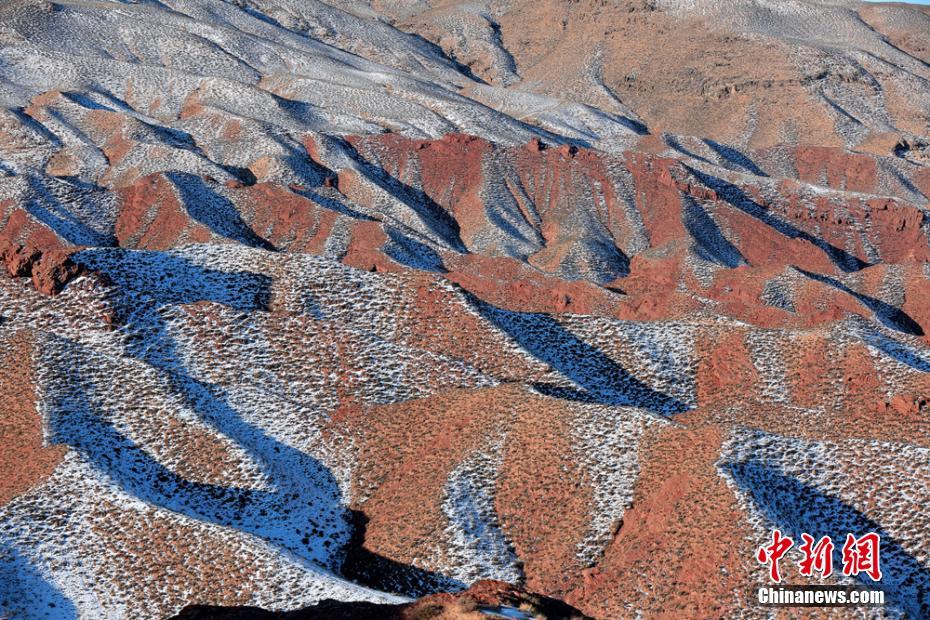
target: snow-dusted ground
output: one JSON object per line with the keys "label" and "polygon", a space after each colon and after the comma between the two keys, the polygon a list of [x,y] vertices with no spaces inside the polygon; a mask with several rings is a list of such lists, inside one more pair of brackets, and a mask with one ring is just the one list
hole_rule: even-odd
{"label": "snow-dusted ground", "polygon": [[858,537],[874,531],[882,537],[880,555],[883,577],[877,584],[865,575],[859,578],[860,584],[885,591],[891,611],[903,611],[910,617],[922,617],[930,603],[930,544],[924,506],[930,497],[930,488],[924,475],[930,466],[930,450],[912,445],[860,440],[826,442],[784,437],[749,429],[735,430],[724,449],[719,468],[746,507],[754,516],[762,533],[776,527],[797,540],[804,531],[818,540],[829,534],[836,545],[835,565],[842,566],[841,547],[849,532]]}
{"label": "snow-dusted ground", "polygon": [[[64,447],[64,459],[49,477],[0,508],[0,618],[119,618],[167,616],[188,603],[240,603],[275,608],[305,606],[321,599],[394,601],[400,598],[350,583],[338,574],[352,532],[348,508],[369,498],[355,486],[360,436],[329,425],[343,406],[377,406],[520,381],[532,392],[567,402],[569,448],[593,488],[584,531],[571,533],[579,567],[595,565],[633,501],[644,435],[698,406],[698,343],[743,331],[761,402],[794,408],[790,377],[809,331],[765,330],[703,316],[647,323],[569,314],[540,314],[499,309],[437,277],[449,256],[472,252],[525,260],[554,246],[540,211],[559,190],[539,178],[542,199],[535,205],[515,168],[518,155],[497,153],[482,162],[482,226],[467,240],[446,212],[418,196],[416,163],[393,179],[371,153],[356,151],[345,136],[397,132],[416,139],[468,132],[500,145],[570,142],[603,150],[606,179],[580,181],[569,163],[571,214],[563,219],[556,276],[604,284],[629,274],[630,257],[652,248],[624,151],[637,143],[647,128],[618,100],[601,110],[572,97],[541,94],[522,83],[489,11],[476,4],[443,19],[459,57],[388,24],[367,2],[305,0],[9,1],[0,5],[0,203],[13,204],[67,245],[86,246],[73,259],[109,278],[81,277],[55,298],[40,297],[24,280],[0,280],[0,339],[25,331],[32,341],[36,408],[47,444]],[[888,541],[886,589],[896,608],[919,616],[928,589],[927,449],[904,442],[814,441],[738,428],[727,442],[718,468],[757,525],[840,534],[847,528],[879,528]],[[794,58],[801,68],[826,67],[845,78],[809,86],[834,108],[838,134],[849,146],[872,131],[895,129],[878,79],[889,59],[915,73],[903,81],[905,95],[925,87],[917,61],[877,35],[853,13],[854,2],[664,0],[658,4],[674,12],[703,15],[743,35],[812,44]],[[796,289],[812,280],[853,296],[865,315],[836,323],[823,337],[840,352],[862,344],[885,382],[886,397],[908,390],[930,372],[930,352],[894,311],[906,301],[902,270],[889,267],[876,299],[857,293],[861,280],[849,255],[745,198],[733,206],[786,236],[815,243],[846,273],[834,278],[787,268],[765,282],[763,303],[794,313]],[[508,458],[505,432],[446,471],[433,554],[422,566],[458,588],[483,577],[521,582],[525,571],[497,511],[497,485]],[[335,220],[321,257],[276,252],[241,220],[229,197],[250,177],[305,193]],[[210,230],[210,244],[189,245],[185,236],[168,252],[117,248],[119,190],[159,171],[184,215]],[[698,180],[724,193],[748,178],[774,203],[795,162],[782,148],[758,157],[708,139],[663,135],[666,152],[686,159]],[[718,206],[686,197],[681,209],[689,269],[708,287],[720,271],[747,265],[734,232],[720,225]],[[370,273],[341,265],[357,222],[378,222],[387,238],[380,251],[410,271],[398,274]],[[905,158],[878,159],[878,190],[919,202],[923,194],[907,180],[917,164]],[[815,183],[798,183],[799,207],[815,214],[814,199],[843,200],[825,176]],[[851,221],[843,232],[845,249],[861,245],[870,262],[883,258],[867,238],[872,223]],[[627,236],[622,245],[604,223],[607,190],[616,195]],[[333,172],[357,180],[358,202],[323,183]],[[488,56],[485,82],[458,63]],[[436,296],[434,314],[417,309],[422,291]],[[843,407],[836,394],[824,396],[821,407]],[[455,351],[436,334],[468,341]]]}
{"label": "snow-dusted ground", "polygon": [[[14,618],[101,618],[164,617],[193,602],[240,603],[275,608],[304,607],[325,598],[394,602],[403,599],[363,588],[334,575],[321,566],[269,539],[268,523],[280,526],[281,506],[251,504],[241,513],[223,523],[222,509],[208,504],[225,498],[207,493],[177,492],[177,488],[160,488],[158,475],[134,464],[120,463],[124,470],[102,468],[99,455],[83,455],[81,448],[72,448],[49,480],[0,509],[0,534],[4,540],[0,555],[0,572],[4,586],[0,590],[0,616]],[[302,503],[316,513],[327,504],[307,495]],[[129,452],[128,442],[118,445],[97,444],[118,453]],[[126,468],[141,476],[139,483],[126,483]],[[304,528],[313,521],[298,521]],[[238,504],[228,500],[227,510]],[[125,456],[124,461],[145,459]]]}
{"label": "snow-dusted ground", "polygon": [[449,576],[462,584],[470,584],[481,579],[492,579],[518,584],[524,579],[516,554],[500,527],[494,502],[497,473],[502,461],[502,441],[491,445],[486,452],[476,452],[461,462],[450,474],[444,489],[442,508],[449,524],[444,533],[447,538],[444,548]]}
{"label": "snow-dusted ground", "polygon": [[[127,617],[154,610],[167,615],[188,602],[247,602],[272,607],[308,604],[323,597],[385,601],[391,597],[350,584],[336,576],[350,532],[347,507],[352,498],[356,453],[353,436],[322,432],[345,394],[364,404],[379,405],[426,397],[454,387],[477,388],[497,386],[508,371],[488,364],[483,371],[422,341],[412,294],[422,276],[363,272],[320,257],[279,253],[237,245],[195,245],[164,252],[111,249],[85,249],[75,259],[108,275],[112,285],[88,276],[73,283],[58,298],[41,297],[21,281],[5,280],[0,292],[0,337],[25,329],[35,332],[36,399],[48,442],[66,446],[66,456],[51,477],[0,509],[1,569],[11,576],[0,589],[4,613],[13,617],[41,616],[36,604],[82,617]],[[505,311],[480,301],[434,276],[427,276],[448,307],[430,328],[452,331],[443,321],[473,320],[477,359],[510,360],[537,369],[530,388],[549,396],[571,399],[571,446],[594,489],[588,528],[579,538],[576,555],[583,566],[597,560],[630,505],[639,468],[639,443],[645,430],[695,406],[695,337],[699,331],[712,338],[742,325],[703,319],[666,323],[641,323],[572,315],[543,315]],[[856,508],[896,541],[888,562],[903,569],[926,565],[924,531],[902,513],[894,496],[916,501],[927,490],[900,468],[921,468],[922,448],[872,443],[844,445],[828,457],[797,440],[744,433],[733,436],[720,467],[746,502],[785,504],[767,480],[757,480],[755,462],[767,472],[777,465],[780,479],[857,506],[856,489],[887,488],[890,495],[876,506]],[[436,540],[437,555],[421,567],[447,577],[450,587],[489,577],[519,582],[523,571],[495,509],[496,480],[506,453],[501,439],[463,459],[449,472],[441,505],[447,527]],[[927,369],[923,348],[914,338],[867,319],[852,319],[833,328],[837,347],[863,342],[892,379],[903,385]],[[789,398],[783,387],[785,362],[775,351],[792,351],[793,331],[750,332],[749,349],[760,375],[760,398],[781,402]],[[888,592],[901,600],[914,585],[889,581]],[[902,476],[884,487],[875,476],[891,467]],[[123,320],[111,331],[103,318],[114,310]]]}
{"label": "snow-dusted ground", "polygon": [[[0,509],[4,571],[18,574],[0,589],[4,614],[32,616],[42,600],[81,617],[125,617],[141,613],[168,614],[191,602],[246,602],[271,607],[303,605],[324,598],[387,600],[391,598],[334,577],[350,534],[346,508],[355,458],[351,438],[326,438],[320,430],[339,403],[339,391],[351,390],[360,403],[382,404],[424,397],[452,387],[488,388],[499,381],[457,359],[408,344],[410,318],[404,311],[410,275],[369,274],[320,257],[280,254],[239,246],[202,245],[164,252],[86,249],[75,259],[108,275],[113,284],[83,277],[54,299],[40,296],[20,281],[7,280],[0,294],[0,336],[26,329],[35,331],[36,400],[48,443],[67,447],[66,456],[50,478]],[[522,571],[498,523],[492,498],[503,448],[495,444],[461,462],[449,475],[442,506],[448,523],[439,571],[460,584],[487,577],[519,582]],[[587,557],[596,552],[630,500],[638,433],[652,417],[647,413],[579,403],[574,427],[597,490],[589,539],[578,552]],[[554,334],[535,334],[517,326],[517,316],[487,306],[438,281],[456,311],[478,319],[496,341],[494,355],[517,355],[532,360],[543,353],[532,339],[564,340],[568,365],[550,370],[548,385],[577,386],[608,402],[618,398],[599,376],[621,367],[605,355],[589,369],[584,361],[585,339],[609,329],[543,325]],[[635,347],[657,347],[647,327],[614,322],[612,331]],[[664,369],[654,353],[639,374],[655,388],[667,387],[674,365]],[[103,318],[113,311],[122,317],[120,328],[112,332]],[[644,407],[652,390],[643,384]],[[350,382],[337,378],[348,369]]]}
{"label": "snow-dusted ground", "polygon": [[[249,124],[254,138],[273,146],[289,133],[312,131],[340,134],[376,133],[390,129],[418,137],[436,137],[455,131],[480,135],[502,143],[520,143],[535,135],[617,144],[617,140],[637,135],[620,118],[590,110],[581,130],[571,102],[542,101],[476,82],[436,47],[422,39],[399,31],[380,20],[358,16],[316,0],[309,2],[267,1],[238,5],[217,0],[183,0],[164,3],[70,2],[56,4],[54,11],[31,3],[9,2],[3,8],[0,79],[6,106],[26,106],[30,98],[49,89],[79,94],[74,104],[119,110],[133,118],[160,143],[167,137],[156,129],[165,124],[193,138],[186,155],[192,164],[205,153],[213,157],[221,150],[207,123],[177,119],[184,108],[194,103]],[[50,120],[51,131],[93,153],[94,137],[73,116]],[[480,85],[481,97],[472,98],[459,92]],[[236,157],[232,151],[217,160]]]}

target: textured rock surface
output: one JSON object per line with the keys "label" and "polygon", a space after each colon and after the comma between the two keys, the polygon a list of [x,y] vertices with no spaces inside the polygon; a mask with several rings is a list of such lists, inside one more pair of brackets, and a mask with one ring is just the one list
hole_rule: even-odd
{"label": "textured rock surface", "polygon": [[927,9],[836,0],[549,1],[173,0],[140,3],[13,0],[0,4],[0,518],[0,618],[190,617],[307,608],[302,614],[473,617],[485,607],[549,604],[520,588],[565,601],[590,617],[770,617],[745,599],[767,576],[754,554],[772,528],[844,538],[847,531],[879,530],[885,540],[887,617],[930,615],[930,406],[930,82]]}
{"label": "textured rock surface", "polygon": [[193,606],[185,608],[171,620],[256,620],[278,618],[285,620],[313,619],[320,620],[413,620],[432,618],[449,620],[466,619],[478,620],[489,617],[534,618],[544,617],[554,620],[583,620],[588,617],[566,604],[550,598],[526,592],[504,582],[480,581],[465,591],[454,594],[444,593],[427,596],[415,602],[395,605],[354,602],[323,601],[316,605],[299,610],[275,613],[255,608],[246,608]]}

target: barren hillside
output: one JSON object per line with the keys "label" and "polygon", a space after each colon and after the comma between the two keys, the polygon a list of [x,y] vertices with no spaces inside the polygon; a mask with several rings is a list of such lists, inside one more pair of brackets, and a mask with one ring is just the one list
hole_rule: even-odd
{"label": "barren hillside", "polygon": [[[930,96],[930,12],[926,7],[833,0],[474,0],[236,0],[5,0],[0,12],[0,618],[167,618],[192,605],[300,609],[311,617],[471,617],[492,612],[509,617],[771,617],[747,599],[769,574],[755,555],[776,527],[793,537],[880,532],[884,578],[788,575],[787,583],[866,585],[886,592],[886,608],[822,611],[814,617],[929,617],[930,613]],[[254,612],[187,608],[185,619]]]}

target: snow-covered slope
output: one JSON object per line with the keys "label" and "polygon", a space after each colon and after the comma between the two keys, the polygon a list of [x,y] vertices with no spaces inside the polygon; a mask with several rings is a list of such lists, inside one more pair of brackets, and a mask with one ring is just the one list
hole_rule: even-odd
{"label": "snow-covered slope", "polygon": [[766,579],[755,553],[770,528],[842,536],[847,529],[880,531],[888,544],[886,591],[889,617],[928,615],[928,540],[920,509],[930,498],[928,399],[930,363],[930,98],[926,10],[838,1],[553,1],[165,0],[132,2],[6,0],[0,14],[0,618],[162,618],[195,603],[298,608],[325,600],[394,602],[498,578],[566,601],[594,617],[767,617],[767,609],[746,607],[745,594]]}

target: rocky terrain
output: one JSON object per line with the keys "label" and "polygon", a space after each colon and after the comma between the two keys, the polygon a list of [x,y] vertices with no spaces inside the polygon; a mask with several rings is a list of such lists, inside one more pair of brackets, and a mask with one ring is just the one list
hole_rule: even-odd
{"label": "rocky terrain", "polygon": [[587,618],[576,609],[560,601],[523,591],[505,582],[479,581],[465,591],[429,595],[413,602],[396,604],[326,600],[299,610],[276,612],[250,607],[187,606],[173,620],[418,620],[429,618],[440,620],[486,620],[490,617],[530,620],[541,617],[569,620],[583,620]]}
{"label": "rocky terrain", "polygon": [[752,599],[769,574],[755,555],[775,527],[792,537],[880,533],[884,579],[799,576],[797,547],[785,559],[786,583],[864,584],[886,592],[882,609],[793,610],[784,616],[930,618],[930,9],[839,0],[329,0],[0,0],[0,619],[279,617],[425,617],[770,618]]}

